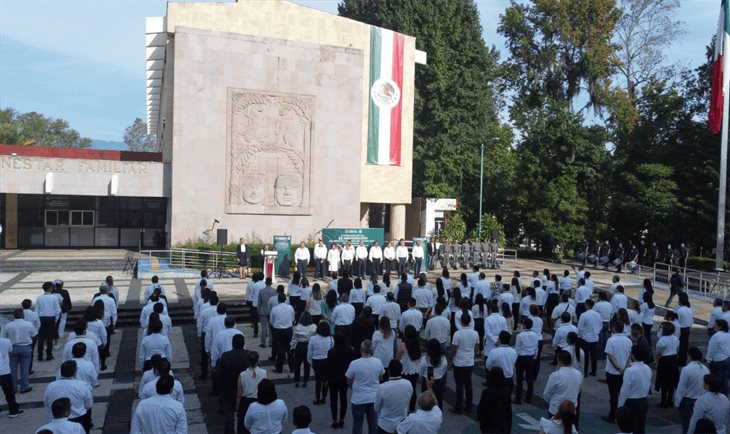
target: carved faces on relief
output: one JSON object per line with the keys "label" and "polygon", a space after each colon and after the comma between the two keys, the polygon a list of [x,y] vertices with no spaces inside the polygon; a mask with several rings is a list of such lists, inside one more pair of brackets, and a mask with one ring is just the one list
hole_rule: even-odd
{"label": "carved faces on relief", "polygon": [[259,174],[250,174],[249,176],[245,176],[242,182],[242,196],[245,201],[250,204],[259,204],[263,202],[266,194],[265,179],[263,175]]}
{"label": "carved faces on relief", "polygon": [[275,187],[275,198],[278,206],[299,206],[302,201],[302,180],[300,176],[296,175],[281,175],[276,178]]}

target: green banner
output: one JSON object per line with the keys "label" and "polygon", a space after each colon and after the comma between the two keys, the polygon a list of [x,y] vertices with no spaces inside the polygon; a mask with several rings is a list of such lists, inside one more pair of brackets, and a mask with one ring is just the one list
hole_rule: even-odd
{"label": "green banner", "polygon": [[322,230],[322,238],[325,245],[329,248],[332,243],[344,244],[347,240],[351,241],[353,246],[357,246],[361,240],[363,241],[366,247],[370,247],[376,240],[382,247],[384,238],[384,228],[326,228]]}
{"label": "green banner", "polygon": [[273,245],[278,254],[276,258],[275,267],[275,275],[278,277],[289,277],[289,273],[291,261],[291,236],[273,236]]}
{"label": "green banner", "polygon": [[421,240],[421,247],[423,254],[421,262],[421,266],[420,270],[423,272],[428,272],[428,256],[427,247],[428,239],[426,238],[416,237],[412,239],[413,243],[412,249],[416,249],[416,242]]}

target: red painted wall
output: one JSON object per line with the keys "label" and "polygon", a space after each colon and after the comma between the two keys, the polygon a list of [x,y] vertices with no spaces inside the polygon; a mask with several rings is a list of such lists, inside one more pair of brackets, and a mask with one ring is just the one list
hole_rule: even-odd
{"label": "red painted wall", "polygon": [[16,154],[17,156],[80,159],[110,160],[119,161],[158,162],[162,162],[162,153],[152,152],[139,152],[89,149],[71,148],[56,148],[32,146],[25,146],[0,144],[0,155],[7,155]]}

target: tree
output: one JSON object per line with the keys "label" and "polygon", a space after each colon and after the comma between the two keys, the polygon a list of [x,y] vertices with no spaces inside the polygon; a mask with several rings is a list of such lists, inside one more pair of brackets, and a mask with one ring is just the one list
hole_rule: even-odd
{"label": "tree", "polygon": [[489,214],[485,214],[482,216],[481,229],[481,236],[479,230],[479,223],[470,231],[469,236],[470,239],[474,239],[491,240],[492,236],[492,231],[496,230],[498,234],[498,243],[500,247],[506,247],[506,241],[504,227],[499,222],[495,216]]}
{"label": "tree", "polygon": [[[343,0],[338,4],[339,15],[374,25],[388,28],[416,37],[416,47],[428,53],[428,65],[416,65],[414,113],[414,147],[413,194],[419,196],[457,198],[462,205],[463,217],[470,226],[478,220],[479,163],[481,143],[485,144],[485,154],[497,156],[508,164],[508,154],[512,138],[511,129],[500,124],[497,114],[504,103],[501,96],[504,89],[503,75],[497,50],[493,47],[488,48],[482,38],[478,10],[473,0],[430,1],[415,0]],[[499,202],[487,201],[487,211],[493,211]],[[491,166],[485,173],[494,176]],[[502,183],[513,178],[505,177]],[[505,212],[499,211],[497,215],[502,216]]]}
{"label": "tree", "polygon": [[133,123],[125,129],[124,138],[124,142],[128,147],[130,151],[147,152],[155,152],[159,149],[156,142],[156,137],[147,133],[147,124],[139,118],[136,118]]}
{"label": "tree", "polygon": [[454,213],[449,216],[444,227],[439,234],[439,238],[443,241],[452,242],[462,242],[466,236],[466,225],[460,213]]}
{"label": "tree", "polygon": [[622,13],[616,25],[614,39],[619,47],[618,54],[619,62],[617,66],[624,88],[633,101],[637,95],[637,90],[652,78],[658,75],[661,68],[666,65],[663,50],[669,47],[674,40],[685,33],[681,21],[674,19],[679,4],[679,0],[619,0],[618,6]]}
{"label": "tree", "polygon": [[0,110],[0,143],[27,146],[38,146],[62,148],[63,147],[86,148],[91,146],[91,139],[83,137],[75,130],[70,128],[68,122],[62,119],[56,119],[44,116],[36,112],[20,113],[11,108]]}

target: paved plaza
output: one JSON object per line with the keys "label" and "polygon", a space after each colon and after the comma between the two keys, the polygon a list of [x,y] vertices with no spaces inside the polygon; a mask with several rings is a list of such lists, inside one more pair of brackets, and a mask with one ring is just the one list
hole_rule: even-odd
{"label": "paved plaza", "polygon": [[[137,361],[137,350],[142,338],[139,327],[125,326],[118,329],[112,338],[111,357],[107,360],[108,370],[100,374],[100,386],[94,390],[93,433],[128,433],[132,411],[137,402],[137,388],[142,373]],[[107,274],[114,276],[122,301],[121,308],[136,307],[142,302],[142,294],[147,283],[117,271],[101,272],[3,272],[0,255],[0,311],[6,314],[25,298],[35,299],[41,292],[41,283],[61,277],[71,295],[75,312],[83,308],[97,291],[99,284]],[[210,382],[200,382],[196,378],[200,371],[199,350],[194,324],[176,324],[174,315],[170,339],[173,347],[173,372],[184,388],[190,433],[218,433],[223,431],[223,417],[217,413],[217,398],[210,396]],[[32,392],[16,396],[25,413],[21,418],[9,419],[6,411],[0,414],[2,431],[10,433],[31,433],[49,419],[43,407],[43,395],[47,384],[53,380],[60,364],[60,350],[55,350],[56,359],[50,362],[34,362],[34,373],[31,377]],[[608,393],[603,368],[604,362],[600,362],[598,376],[584,379],[581,400],[580,431],[590,433],[616,432],[616,428],[599,419],[608,412]],[[332,433],[329,405],[315,406],[313,377],[306,389],[294,388],[293,376],[285,370],[284,374],[268,374],[274,379],[279,395],[288,405],[290,416],[284,432],[289,432],[294,428],[290,413],[296,405],[308,405],[313,413],[312,431],[319,433]],[[542,356],[541,373],[535,385],[536,395],[531,404],[513,405],[513,433],[538,432],[537,420],[547,414],[547,405],[541,397],[548,375],[555,368],[549,364],[554,354],[547,343]],[[468,415],[456,415],[446,411],[454,404],[454,377],[449,373],[443,424],[440,433],[475,433],[479,431],[475,413]],[[648,432],[665,433],[680,432],[678,412],[674,409],[661,409],[656,407],[660,397],[654,392],[649,398],[650,410],[647,426]],[[196,279],[163,279],[159,282],[165,287],[171,308],[189,306]],[[550,268],[552,272],[561,273],[572,266],[533,260],[508,260],[500,273],[506,277],[519,269],[526,276],[532,271]],[[243,303],[247,281],[233,278],[213,279],[216,290],[222,299],[231,304]],[[711,306],[708,302],[692,299],[692,307],[697,321],[691,333],[691,344],[705,349],[707,342],[705,324]],[[246,335],[246,348],[260,351],[263,367],[270,370],[273,364],[267,360],[270,350],[259,348],[259,340],[252,338],[251,325],[238,323],[237,327]],[[642,276],[626,275],[622,279],[631,298],[636,296]],[[478,364],[473,380],[476,405],[483,389],[484,368]],[[598,270],[593,274],[598,288],[607,288],[613,273]],[[656,297],[657,304],[662,306],[668,292],[659,286]],[[40,253],[33,254],[35,260],[51,260],[56,253],[46,251],[46,256]],[[348,408],[343,433],[351,430],[351,413]],[[491,280],[496,272],[488,271]],[[437,274],[432,274],[429,280],[435,280]]]}

